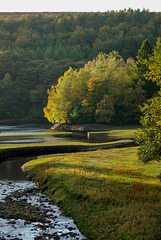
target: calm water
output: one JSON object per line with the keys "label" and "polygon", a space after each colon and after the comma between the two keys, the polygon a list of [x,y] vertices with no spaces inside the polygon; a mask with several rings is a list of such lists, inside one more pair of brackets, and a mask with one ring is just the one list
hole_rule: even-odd
{"label": "calm water", "polygon": [[[10,143],[8,144],[23,143],[39,142],[43,142],[46,140],[39,138],[41,139],[33,139],[27,136],[23,137],[24,134],[29,134],[44,133],[48,131],[49,131],[50,126],[48,125],[40,125],[26,124],[23,124],[19,125],[0,125],[0,144],[4,144]],[[7,160],[1,163],[0,164],[0,180],[26,180],[26,178],[24,174],[21,169],[21,167],[24,163],[28,161],[28,159],[26,158],[20,157],[22,158],[11,159],[13,160]],[[16,136],[18,133],[19,137]]]}
{"label": "calm water", "polygon": [[[42,138],[32,138],[28,136],[23,137],[23,135],[37,134],[40,133],[40,134],[49,131],[49,125],[43,126],[44,125],[35,126],[31,124],[22,124],[20,125],[0,125],[0,144],[9,144],[34,143],[44,142],[45,140]],[[14,135],[16,136],[13,136]]]}
{"label": "calm water", "polygon": [[0,135],[4,135],[19,134],[27,134],[42,133],[47,132],[50,127],[49,125],[41,125],[27,124],[11,125],[2,125],[4,124],[0,125]]}
{"label": "calm water", "polygon": [[7,160],[5,161],[0,163],[0,180],[11,180],[22,181],[27,180],[25,176],[25,175],[21,169],[21,166],[29,160],[30,159],[24,158],[15,158],[17,159]]}

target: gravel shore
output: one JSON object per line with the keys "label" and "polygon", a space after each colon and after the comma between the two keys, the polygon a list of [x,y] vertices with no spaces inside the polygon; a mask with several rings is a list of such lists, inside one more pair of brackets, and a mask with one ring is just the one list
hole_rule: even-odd
{"label": "gravel shore", "polygon": [[60,209],[49,200],[33,183],[26,181],[22,182],[4,181],[0,181],[0,190],[1,188],[0,197],[0,240],[34,240],[38,239],[69,240],[75,240],[77,239],[82,240],[86,239],[79,231],[73,222],[73,220],[62,215]]}

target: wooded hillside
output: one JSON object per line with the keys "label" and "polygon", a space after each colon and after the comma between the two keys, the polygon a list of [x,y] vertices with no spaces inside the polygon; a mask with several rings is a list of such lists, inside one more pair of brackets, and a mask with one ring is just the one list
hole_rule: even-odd
{"label": "wooded hillside", "polygon": [[125,61],[131,57],[135,59],[144,40],[148,39],[151,45],[154,46],[159,36],[161,36],[161,13],[157,13],[130,9],[118,12],[92,13],[37,13],[37,15],[31,13],[27,14],[12,13],[12,14],[0,13],[0,85],[2,88],[0,94],[0,118],[25,117],[23,116],[39,117],[43,117],[43,109],[47,103],[47,91],[53,84],[56,85],[60,76],[71,67],[77,70],[90,60],[97,56],[100,51],[107,54],[114,50],[118,51]]}

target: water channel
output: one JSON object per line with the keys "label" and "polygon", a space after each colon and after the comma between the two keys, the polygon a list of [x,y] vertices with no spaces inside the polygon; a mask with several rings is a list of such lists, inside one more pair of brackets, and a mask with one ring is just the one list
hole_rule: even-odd
{"label": "water channel", "polygon": [[106,136],[93,136],[87,139],[87,135],[84,133],[85,134],[79,133],[72,133],[74,134],[64,136],[63,138],[59,136],[59,137],[55,135],[55,136],[44,137],[42,136],[38,137],[38,135],[34,137],[34,134],[38,134],[52,132],[52,130],[50,130],[51,125],[39,125],[27,124],[17,125],[19,126],[11,125],[13,126],[0,125],[0,144],[14,144],[41,143],[45,142],[50,143],[60,143],[65,142],[63,143],[75,142],[80,141],[78,142],[102,143],[112,141],[116,141],[121,139],[120,137]]}
{"label": "water channel", "polygon": [[[30,159],[23,158],[17,158],[15,159],[8,160],[0,163],[0,240],[30,240],[43,239],[58,240],[56,239],[65,240],[74,240],[78,239],[80,240],[87,239],[80,232],[74,223],[72,219],[67,217],[63,216],[59,208],[50,201],[41,191],[35,184],[28,181],[25,176],[20,167]],[[28,125],[26,129],[24,125],[22,126],[0,126],[3,130],[0,134],[3,134],[3,136],[8,136],[7,141],[9,141],[9,135],[32,133],[42,133],[49,130],[45,128],[34,128]],[[3,144],[2,138],[0,143]],[[13,142],[13,136],[11,140]]]}

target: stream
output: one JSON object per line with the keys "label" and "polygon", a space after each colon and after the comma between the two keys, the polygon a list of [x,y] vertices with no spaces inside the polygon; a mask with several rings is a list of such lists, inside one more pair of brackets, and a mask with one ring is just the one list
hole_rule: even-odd
{"label": "stream", "polygon": [[[8,160],[0,163],[0,240],[34,240],[38,239],[63,240],[74,240],[78,239],[80,240],[84,240],[87,238],[82,235],[76,226],[71,218],[64,216],[58,206],[54,205],[41,191],[34,183],[28,181],[25,176],[21,169],[22,165],[30,159],[24,158],[15,158],[17,159]],[[11,126],[7,126],[5,130],[3,131],[3,135],[16,134],[15,132],[22,133],[22,128],[15,127]],[[43,132],[47,129],[43,129],[23,128],[23,135],[25,131],[29,132],[29,130],[38,132]]]}

